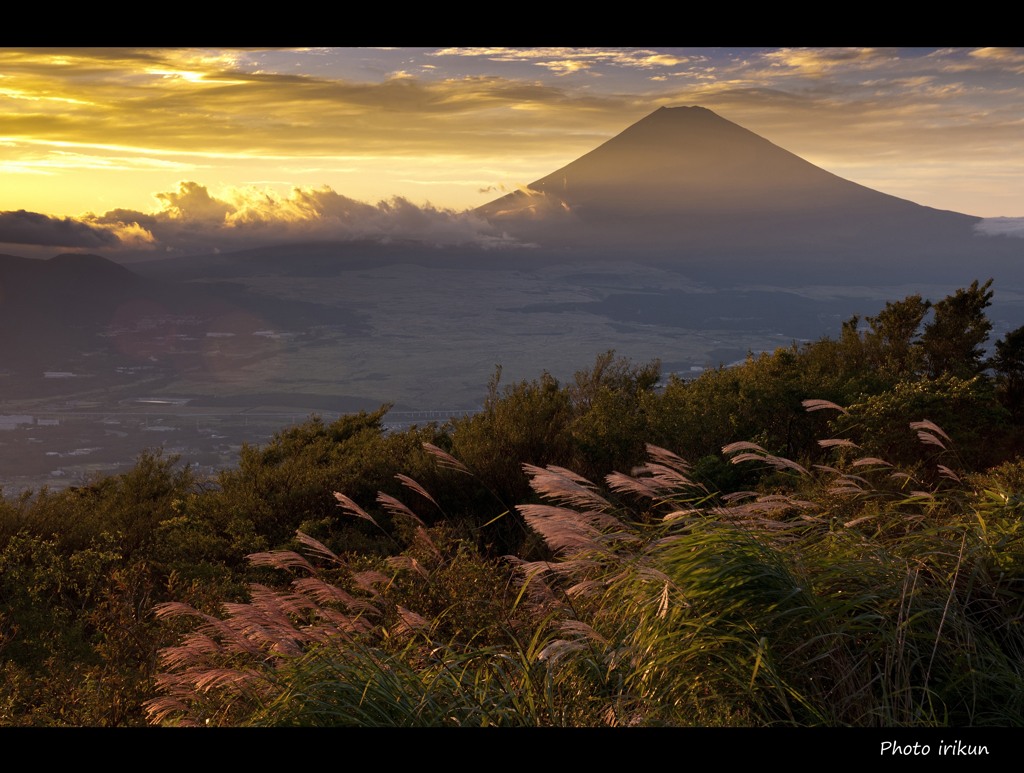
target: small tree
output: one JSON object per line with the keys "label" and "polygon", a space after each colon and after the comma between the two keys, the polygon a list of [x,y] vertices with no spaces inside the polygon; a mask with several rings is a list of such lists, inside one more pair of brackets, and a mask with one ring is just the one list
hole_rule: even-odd
{"label": "small tree", "polygon": [[617,469],[628,469],[643,461],[646,441],[650,431],[649,411],[656,400],[654,390],[660,378],[660,361],[655,360],[645,364],[637,364],[624,357],[616,358],[614,351],[610,350],[598,356],[592,369],[579,371],[575,375],[575,381],[568,389],[574,416],[571,427],[575,456],[574,467],[587,477],[599,478]]}
{"label": "small tree", "polygon": [[886,375],[904,377],[919,372],[923,363],[922,351],[918,336],[920,325],[932,304],[917,293],[896,302],[888,302],[883,310],[876,316],[866,318],[871,330],[864,336],[870,364]]}
{"label": "small tree", "polygon": [[984,313],[991,301],[993,295],[991,278],[986,283],[980,286],[977,279],[966,289],[958,289],[956,293],[934,304],[934,318],[925,328],[921,339],[924,352],[928,375],[935,378],[945,373],[963,378],[969,378],[983,371],[984,345],[993,326]]}
{"label": "small tree", "polygon": [[995,353],[989,362],[996,375],[996,383],[997,395],[1001,402],[1011,413],[1016,421],[1019,421],[1024,410],[1024,326],[1009,332],[995,344]]}

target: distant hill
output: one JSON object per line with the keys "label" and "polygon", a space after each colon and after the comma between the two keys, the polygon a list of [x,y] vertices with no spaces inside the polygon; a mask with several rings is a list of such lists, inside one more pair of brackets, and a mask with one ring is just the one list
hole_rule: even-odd
{"label": "distant hill", "polygon": [[327,309],[313,304],[256,296],[237,285],[225,283],[186,283],[142,276],[132,270],[97,255],[66,253],[44,261],[0,254],[0,367],[21,376],[38,376],[45,370],[67,370],[69,361],[106,361],[105,371],[117,364],[150,363],[155,351],[167,357],[176,347],[171,339],[180,335],[195,338],[224,328],[228,320],[254,320],[291,326],[298,320],[346,325],[355,319],[336,309]]}
{"label": "distant hill", "polygon": [[62,254],[48,260],[37,260],[0,254],[0,350],[3,354],[4,366],[9,369],[52,369],[70,354],[97,346],[96,331],[110,319],[111,313],[123,299],[147,296],[147,281],[122,266],[96,255]]}
{"label": "distant hill", "polygon": [[[980,262],[977,273],[987,274],[1015,265],[1024,249],[1024,241],[975,235],[980,218],[927,207],[864,187],[827,172],[703,107],[660,108],[592,151],[528,186],[479,208],[477,212],[514,237],[545,247],[583,249],[600,254],[630,252],[678,261],[680,267],[717,271],[750,270],[768,276],[786,269],[805,269],[841,281],[844,272],[854,272],[857,282],[913,281],[918,271],[940,271],[961,277],[968,262]],[[864,271],[883,272],[865,279]]]}

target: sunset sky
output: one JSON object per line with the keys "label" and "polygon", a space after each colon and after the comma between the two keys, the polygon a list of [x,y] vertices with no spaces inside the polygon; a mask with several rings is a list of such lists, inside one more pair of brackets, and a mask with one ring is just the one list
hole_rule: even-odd
{"label": "sunset sky", "polygon": [[701,105],[839,176],[918,203],[984,217],[1024,216],[1024,49],[694,48],[594,48],[0,49],[0,249],[26,255],[31,247],[178,250],[225,248],[304,233],[328,236],[407,231],[458,241],[458,234],[482,232],[458,213],[542,177],[602,143],[660,106]]}

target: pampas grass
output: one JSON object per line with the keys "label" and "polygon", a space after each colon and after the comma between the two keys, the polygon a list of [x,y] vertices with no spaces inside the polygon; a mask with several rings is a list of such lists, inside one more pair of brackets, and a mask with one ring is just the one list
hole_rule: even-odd
{"label": "pampas grass", "polygon": [[[518,504],[517,513],[544,540],[552,558],[528,562],[509,556],[504,569],[515,582],[515,598],[492,608],[488,636],[458,625],[456,637],[440,635],[456,606],[429,613],[395,597],[404,588],[433,588],[471,556],[465,543],[453,554],[397,498],[381,496],[378,501],[392,514],[414,518],[419,537],[413,547],[370,571],[356,567],[300,533],[303,551],[254,554],[252,562],[297,575],[287,591],[254,586],[249,603],[223,606],[223,617],[207,616],[181,604],[158,607],[161,618],[188,616],[198,621],[195,630],[163,653],[162,696],[148,705],[152,722],[185,724],[380,725],[637,725],[870,726],[1015,725],[1024,724],[1024,533],[1019,496],[992,489],[976,492],[954,468],[941,464],[931,487],[877,457],[850,458],[857,448],[840,437],[821,444],[835,459],[813,467],[770,454],[747,441],[723,448],[736,464],[766,464],[778,471],[777,490],[718,496],[690,478],[690,464],[666,449],[648,445],[648,462],[629,473],[613,473],[600,485],[558,466],[525,466],[538,501]],[[908,426],[928,448],[940,446],[945,462],[955,456],[953,440],[930,421]],[[428,447],[442,468],[461,475],[472,473],[454,457]],[[339,494],[344,511],[363,519],[365,510]],[[843,410],[828,401],[806,401],[807,410]],[[406,488],[438,505],[418,483],[403,478]],[[346,577],[328,582],[320,576],[322,564]]]}

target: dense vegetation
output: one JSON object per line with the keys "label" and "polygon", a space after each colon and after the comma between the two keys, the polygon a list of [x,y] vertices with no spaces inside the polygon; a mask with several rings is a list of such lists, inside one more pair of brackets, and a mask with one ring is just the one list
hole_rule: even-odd
{"label": "dense vegetation", "polygon": [[447,424],[385,434],[382,410],[285,429],[265,446],[245,448],[237,467],[204,481],[173,459],[146,452],[131,472],[58,493],[45,490],[0,503],[0,723],[11,725],[685,725],[1019,726],[1024,723],[1024,466],[1024,328],[1007,333],[985,359],[991,283],[976,283],[934,303],[915,295],[889,304],[875,317],[849,319],[836,337],[749,357],[743,365],[662,381],[659,363],[637,364],[607,353],[565,385],[549,375],[505,386],[496,372],[482,412]]}

